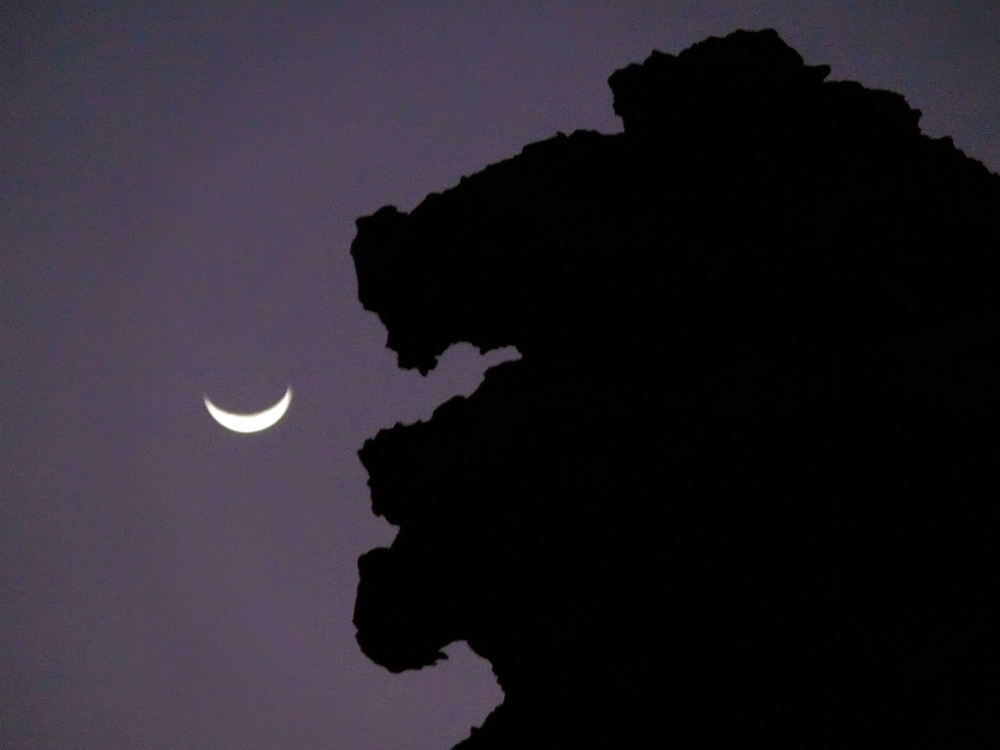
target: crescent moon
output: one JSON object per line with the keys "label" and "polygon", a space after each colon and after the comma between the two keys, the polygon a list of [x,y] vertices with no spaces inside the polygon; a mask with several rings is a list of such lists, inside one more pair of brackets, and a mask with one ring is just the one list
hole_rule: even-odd
{"label": "crescent moon", "polygon": [[224,411],[212,403],[207,396],[204,396],[204,403],[210,415],[221,425],[230,430],[241,433],[252,433],[261,431],[272,426],[280,420],[287,410],[291,400],[292,391],[289,386],[283,397],[274,405],[262,411],[249,414],[237,414]]}

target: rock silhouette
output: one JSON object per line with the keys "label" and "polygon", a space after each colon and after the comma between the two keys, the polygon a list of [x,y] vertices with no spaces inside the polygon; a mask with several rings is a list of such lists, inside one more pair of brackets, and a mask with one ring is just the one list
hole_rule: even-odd
{"label": "rock silhouette", "polygon": [[447,644],[460,639],[493,664],[505,701],[459,748],[582,747],[713,746],[758,739],[798,746],[859,737],[979,739],[997,712],[997,452],[997,261],[1000,178],[943,140],[921,134],[918,113],[900,95],[828,78],[828,66],[808,66],[772,29],[706,39],[675,56],[658,52],[608,79],[625,133],[574,132],[536,143],[403,213],[390,206],[359,220],[352,248],[362,305],[380,316],[400,366],[427,373],[450,344],[468,341],[482,350],[515,345],[523,357],[490,369],[477,393],[444,403],[428,422],[383,430],[359,451],[370,478],[372,510],[400,528],[394,543],[362,555],[355,615],[358,644],[371,659],[395,672],[435,664]]}

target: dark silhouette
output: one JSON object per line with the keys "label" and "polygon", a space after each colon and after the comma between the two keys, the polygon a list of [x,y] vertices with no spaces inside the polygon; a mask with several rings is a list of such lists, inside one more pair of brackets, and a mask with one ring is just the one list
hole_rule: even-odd
{"label": "dark silhouette", "polygon": [[828,66],[809,66],[771,30],[708,39],[674,56],[657,52],[609,78],[624,134],[577,132],[530,145],[404,214],[390,206],[358,220],[353,249],[361,303],[381,317],[401,367],[428,372],[448,345],[468,341],[484,350],[514,344],[523,358],[490,369],[476,394],[441,405],[429,422],[382,431],[362,447],[375,512],[400,528],[392,547],[363,554],[355,615],[359,645],[372,660],[395,672],[434,664],[446,644],[461,639],[492,663],[506,699],[460,748],[730,746],[756,738],[787,746],[913,738],[977,739],[997,714],[997,468],[997,262],[1000,178],[943,139],[926,137],[902,95],[826,79]]}

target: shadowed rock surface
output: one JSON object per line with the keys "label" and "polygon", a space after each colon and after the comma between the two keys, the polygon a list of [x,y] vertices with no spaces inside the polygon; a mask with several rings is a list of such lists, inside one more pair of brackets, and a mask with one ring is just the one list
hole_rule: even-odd
{"label": "shadowed rock surface", "polygon": [[740,32],[618,70],[609,80],[624,134],[577,132],[533,144],[403,214],[390,206],[360,220],[352,248],[361,303],[381,318],[401,367],[428,372],[451,343],[470,342],[484,350],[514,344],[523,358],[491,368],[477,393],[442,404],[430,421],[383,431],[362,447],[374,512],[400,528],[394,544],[362,555],[355,618],[359,645],[372,660],[395,672],[432,665],[447,644],[460,639],[492,663],[506,700],[460,748],[625,747],[651,735],[650,746],[724,746],[756,739],[804,747],[834,738],[977,737],[996,715],[997,466],[997,226],[1000,178],[944,140],[925,137],[903,96],[826,79],[830,68],[808,65],[772,31]]}

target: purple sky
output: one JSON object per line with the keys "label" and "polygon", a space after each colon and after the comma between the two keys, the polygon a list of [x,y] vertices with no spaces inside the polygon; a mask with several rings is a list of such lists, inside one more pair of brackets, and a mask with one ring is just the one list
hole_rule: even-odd
{"label": "purple sky", "polygon": [[[372,515],[357,448],[380,428],[425,417],[445,398],[474,390],[485,367],[513,354],[456,347],[428,377],[397,370],[378,319],[359,308],[349,250],[356,218],[391,202],[403,209],[533,141],[580,128],[619,132],[606,79],[618,67],[641,60],[654,48],[673,53],[710,34],[772,26],[812,64],[831,64],[832,75],[902,92],[924,114],[922,126],[1000,172],[1000,6],[993,2],[796,2],[700,2],[448,3],[220,3],[6,3],[0,23],[0,568],[0,748],[49,750],[221,750],[449,748],[503,698],[486,662],[454,643],[449,662],[393,677],[360,654],[351,622],[359,553],[392,540],[394,528]],[[251,437],[224,431],[204,411],[202,394],[235,411],[255,411],[275,402],[290,383],[296,395],[282,423]]]}

